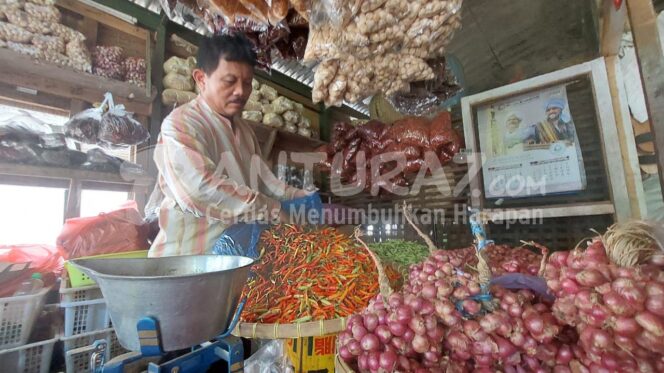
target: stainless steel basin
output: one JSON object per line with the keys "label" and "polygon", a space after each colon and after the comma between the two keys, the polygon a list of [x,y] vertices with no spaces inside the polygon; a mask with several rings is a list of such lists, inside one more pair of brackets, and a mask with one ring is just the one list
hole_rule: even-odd
{"label": "stainless steel basin", "polygon": [[144,317],[149,316],[158,319],[163,351],[171,351],[187,348],[209,340],[225,331],[230,323],[240,299],[253,259],[239,256],[203,255],[156,258],[122,259],[76,259],[69,261],[75,266],[95,280],[100,287],[108,306],[109,314],[122,346],[133,351],[139,351],[140,347],[137,330],[137,322]]}

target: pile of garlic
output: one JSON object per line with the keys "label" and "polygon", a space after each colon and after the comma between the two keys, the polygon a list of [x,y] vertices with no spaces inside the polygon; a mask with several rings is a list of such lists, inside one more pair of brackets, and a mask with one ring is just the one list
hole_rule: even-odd
{"label": "pile of garlic", "polygon": [[312,97],[313,102],[323,102],[328,106],[340,106],[343,101],[356,102],[378,93],[388,95],[409,89],[409,82],[434,79],[433,70],[427,65],[426,60],[441,57],[447,44],[461,24],[460,11],[462,0],[329,0],[313,4],[309,39],[304,58],[304,62],[320,62],[316,69]]}
{"label": "pile of garlic", "polygon": [[293,133],[308,137],[313,135],[309,119],[304,116],[304,106],[285,97],[278,94],[277,90],[266,84],[261,84],[257,81],[253,79],[252,86],[252,92],[245,106],[241,118]]}

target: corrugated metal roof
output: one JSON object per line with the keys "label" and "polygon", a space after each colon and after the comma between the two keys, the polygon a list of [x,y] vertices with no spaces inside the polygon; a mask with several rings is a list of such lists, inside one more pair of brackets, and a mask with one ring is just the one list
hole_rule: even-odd
{"label": "corrugated metal roof", "polygon": [[[313,66],[305,66],[295,60],[286,60],[275,56],[273,60],[272,68],[281,73],[311,88],[313,87],[314,75]],[[200,34],[205,35],[211,32],[202,22],[194,20],[185,20],[182,15],[175,13],[171,20],[183,26]],[[145,8],[159,15],[162,9],[159,0],[131,0],[132,2]],[[343,102],[345,105],[359,112],[368,116],[369,112],[367,105],[361,102],[355,104]]]}

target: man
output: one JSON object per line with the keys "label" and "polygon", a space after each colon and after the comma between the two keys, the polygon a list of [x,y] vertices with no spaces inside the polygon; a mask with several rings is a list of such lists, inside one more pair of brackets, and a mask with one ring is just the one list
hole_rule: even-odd
{"label": "man", "polygon": [[522,127],[521,124],[523,122],[522,115],[517,112],[512,112],[508,114],[505,122],[506,132],[504,135],[503,143],[505,147],[505,151],[507,155],[521,154],[524,150],[524,144],[530,143],[535,140],[536,130],[534,125]]}
{"label": "man", "polygon": [[537,142],[543,144],[552,143],[558,141],[564,141],[575,142],[575,131],[573,121],[563,121],[563,111],[565,106],[565,102],[563,99],[554,97],[548,100],[546,107],[546,119],[537,125]]}
{"label": "man", "polygon": [[[154,257],[210,253],[215,242],[229,225],[238,221],[248,222],[267,219],[287,221],[285,214],[281,212],[279,199],[289,199],[307,196],[306,192],[287,186],[276,179],[264,162],[260,161],[260,148],[253,130],[239,117],[252,90],[253,69],[256,64],[256,56],[251,43],[243,34],[214,36],[202,39],[197,58],[197,67],[192,74],[200,92],[194,100],[175,109],[163,122],[154,157],[159,173],[158,180],[150,202],[161,200],[158,210],[160,231],[150,249],[149,256]],[[252,185],[256,179],[261,181],[259,186]]]}

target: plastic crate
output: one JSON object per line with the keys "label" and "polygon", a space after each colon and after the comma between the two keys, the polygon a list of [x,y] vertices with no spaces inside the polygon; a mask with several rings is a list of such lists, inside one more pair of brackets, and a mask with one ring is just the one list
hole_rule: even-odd
{"label": "plastic crate", "polygon": [[110,327],[111,323],[106,304],[101,292],[98,286],[89,286],[77,288],[70,288],[69,279],[65,272],[63,274],[60,289],[60,307],[64,309],[65,318],[64,331],[64,336],[68,337],[84,333],[105,329]]}
{"label": "plastic crate", "polygon": [[[68,273],[71,288],[77,288],[87,286],[96,285],[96,282],[84,273],[76,268],[67,261],[65,263],[65,267]],[[85,257],[77,258],[78,259],[109,259],[116,258],[114,259],[123,258],[147,258],[148,250],[139,250],[141,251],[136,251],[117,253]]]}
{"label": "plastic crate", "polygon": [[44,288],[33,294],[12,297],[0,298],[0,349],[6,349],[20,346],[26,344],[31,333],[35,320],[43,308],[45,297],[50,288]]}
{"label": "plastic crate", "polygon": [[67,373],[73,373],[86,372],[90,371],[90,359],[91,355],[94,351],[93,345],[96,340],[105,340],[109,346],[106,352],[106,361],[128,352],[128,351],[121,346],[112,327],[103,330],[82,334],[70,337],[61,337],[64,344],[65,362]]}
{"label": "plastic crate", "polygon": [[50,366],[52,358],[53,348],[58,339],[52,339],[4,350],[0,350],[0,367],[4,372],[23,373],[48,373],[50,370]]}

